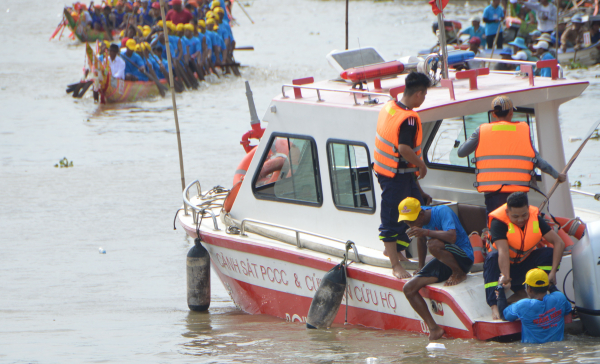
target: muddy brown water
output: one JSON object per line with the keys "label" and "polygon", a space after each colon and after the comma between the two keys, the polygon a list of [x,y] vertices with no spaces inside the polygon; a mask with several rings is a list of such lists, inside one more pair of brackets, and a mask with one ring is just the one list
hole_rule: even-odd
{"label": "muddy brown water", "polygon": [[[200,363],[311,362],[315,363],[460,362],[580,362],[600,362],[600,341],[583,335],[567,335],[567,341],[536,346],[468,340],[446,340],[446,351],[426,352],[427,338],[420,334],[339,326],[327,331],[307,331],[303,325],[263,315],[249,315],[238,311],[214,273],[211,312],[191,314],[186,307],[185,256],[192,243],[181,229],[172,231],[173,216],[181,202],[180,175],[170,98],[106,107],[95,105],[89,95],[78,101],[65,94],[65,86],[80,79],[85,47],[65,39],[47,41],[61,17],[63,1],[3,0],[0,5],[0,249],[0,362],[12,363],[189,362]],[[230,186],[235,168],[244,154],[238,140],[250,127],[243,80],[250,80],[260,118],[272,97],[280,92],[280,85],[294,78],[310,76],[320,79],[336,76],[323,57],[331,50],[344,48],[344,2],[255,0],[246,9],[256,22],[252,24],[236,6],[233,12],[241,26],[233,28],[239,45],[254,45],[255,52],[239,52],[236,57],[245,66],[242,79],[230,77],[202,85],[201,90],[177,95],[187,182],[199,178],[206,189],[215,185]],[[429,25],[435,18],[424,3],[395,1],[382,2],[354,1],[350,3],[350,47],[375,46],[387,60],[413,54],[435,42]],[[598,67],[568,72],[566,77],[590,80],[590,86],[581,97],[562,106],[560,115],[567,158],[579,146],[567,139],[582,134],[599,115]],[[569,173],[570,181],[581,180],[583,190],[600,192],[600,148],[597,140],[591,141]],[[482,6],[479,1],[448,6],[449,17],[465,21]],[[575,205],[598,210],[598,203],[584,197],[575,197]],[[75,164],[67,170],[53,167],[65,156]],[[101,246],[107,254],[98,254]]]}

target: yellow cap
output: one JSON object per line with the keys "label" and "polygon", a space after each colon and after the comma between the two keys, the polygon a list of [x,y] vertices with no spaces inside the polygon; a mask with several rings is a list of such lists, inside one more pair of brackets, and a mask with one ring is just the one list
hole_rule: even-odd
{"label": "yellow cap", "polygon": [[224,9],[220,7],[216,7],[213,11],[215,13],[224,14]]}
{"label": "yellow cap", "polygon": [[143,30],[143,27],[140,25],[137,26],[138,29]]}
{"label": "yellow cap", "polygon": [[163,21],[161,20],[157,22],[157,26],[162,27],[163,27]]}
{"label": "yellow cap", "polygon": [[205,21],[201,19],[199,20],[198,21],[198,26],[202,28],[205,28],[206,24],[205,26]]}
{"label": "yellow cap", "polygon": [[137,44],[135,47],[135,51],[137,52],[141,52],[144,51],[145,48],[143,44]]}
{"label": "yellow cap", "polygon": [[215,24],[213,27],[213,31],[217,31],[219,29],[218,25]]}
{"label": "yellow cap", "polygon": [[211,4],[211,9],[216,8],[214,7],[220,6],[220,1],[218,0],[214,0]]}
{"label": "yellow cap", "polygon": [[194,31],[194,26],[191,24],[185,24],[184,27],[185,31],[186,30]]}
{"label": "yellow cap", "polygon": [[211,24],[215,25],[215,21],[214,18],[209,18],[206,20],[206,24],[208,25]]}
{"label": "yellow cap", "polygon": [[184,30],[184,24],[182,23],[178,24],[177,23],[176,29],[179,33],[180,32]]}
{"label": "yellow cap", "polygon": [[172,22],[171,24],[167,24],[167,27],[170,29],[168,30],[175,31],[176,31],[176,27]]}
{"label": "yellow cap", "polygon": [[171,27],[173,24],[173,22],[171,21],[166,20],[168,21],[166,22],[168,27]]}
{"label": "yellow cap", "polygon": [[545,287],[549,285],[549,281],[547,273],[543,269],[535,268],[528,271],[526,275],[525,281],[524,283],[532,287]]}
{"label": "yellow cap", "polygon": [[144,37],[147,37],[151,32],[151,30],[145,29],[144,28],[143,32],[142,32]]}
{"label": "yellow cap", "polygon": [[152,28],[148,25],[144,25],[143,28],[144,29],[150,30]]}
{"label": "yellow cap", "polygon": [[151,46],[150,43],[146,42],[143,43],[143,44],[147,50],[151,50]]}
{"label": "yellow cap", "polygon": [[111,43],[109,41],[105,40],[103,41],[106,46],[106,47],[110,47]]}
{"label": "yellow cap", "polygon": [[212,17],[213,16],[213,12],[212,11],[208,11],[205,15],[205,18],[208,19]]}
{"label": "yellow cap", "polygon": [[415,221],[417,218],[421,210],[421,206],[420,201],[412,197],[408,197],[401,202],[398,207],[399,213],[399,217],[398,221]]}
{"label": "yellow cap", "polygon": [[124,37],[124,31],[123,29],[120,33],[120,37]]}
{"label": "yellow cap", "polygon": [[137,44],[135,40],[133,39],[128,39],[126,43],[126,47],[131,50],[136,50],[136,46]]}

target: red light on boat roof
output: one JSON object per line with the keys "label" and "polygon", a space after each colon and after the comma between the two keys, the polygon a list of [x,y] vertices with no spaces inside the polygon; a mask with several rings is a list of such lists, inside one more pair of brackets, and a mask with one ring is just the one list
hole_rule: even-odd
{"label": "red light on boat roof", "polygon": [[388,62],[347,69],[340,74],[340,78],[354,82],[359,82],[367,80],[384,78],[385,77],[390,77],[402,74],[405,68],[403,62],[395,61]]}

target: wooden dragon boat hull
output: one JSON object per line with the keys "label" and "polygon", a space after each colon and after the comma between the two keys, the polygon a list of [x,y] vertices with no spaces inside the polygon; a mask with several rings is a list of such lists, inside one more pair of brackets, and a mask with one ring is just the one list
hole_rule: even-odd
{"label": "wooden dragon boat hull", "polygon": [[104,31],[99,31],[86,27],[83,23],[79,21],[75,21],[69,12],[65,8],[64,15],[68,26],[73,32],[79,41],[84,42],[94,42],[97,40],[101,41],[110,39],[108,32]]}
{"label": "wooden dragon boat hull", "polygon": [[[160,94],[155,83],[151,81],[127,81],[111,77],[110,79],[103,88],[101,92],[102,98],[102,103],[119,103],[134,102],[142,99],[155,97]],[[162,84],[167,85],[166,80],[160,80]]]}

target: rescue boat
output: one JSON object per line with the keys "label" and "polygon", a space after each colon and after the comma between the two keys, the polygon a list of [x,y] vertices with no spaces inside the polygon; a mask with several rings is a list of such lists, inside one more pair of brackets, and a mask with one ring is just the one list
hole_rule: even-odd
{"label": "rescue boat", "polygon": [[[428,333],[427,326],[412,308],[401,290],[408,280],[393,277],[390,263],[378,238],[380,189],[372,170],[375,131],[379,112],[388,101],[402,96],[405,74],[397,74],[402,67],[384,62],[380,65],[364,65],[369,74],[377,76],[377,91],[358,90],[343,79],[319,81],[306,77],[281,86],[282,93],[273,98],[260,124],[257,115],[252,116],[253,133],[247,133],[242,143],[247,154],[235,172],[233,190],[203,189],[198,179],[191,183],[183,191],[183,206],[177,214],[177,219],[188,235],[204,246],[210,255],[213,267],[238,308],[250,314],[268,314],[290,322],[305,323],[312,301],[324,275],[344,258],[348,258],[346,292],[333,324],[345,323],[380,329],[393,329]],[[561,171],[565,162],[558,112],[560,105],[580,95],[588,87],[588,81],[562,79],[559,64],[552,65],[555,77],[547,78],[500,73],[485,69],[462,71],[448,70],[448,78],[440,79],[440,56],[433,54],[418,60],[416,68],[428,74],[435,82],[419,112],[423,128],[423,157],[429,172],[421,182],[422,188],[434,198],[433,204],[446,204],[457,214],[468,234],[481,232],[486,226],[484,197],[474,189],[475,169],[469,158],[457,158],[457,148],[480,124],[488,123],[491,100],[498,95],[509,95],[516,107],[514,120],[525,121],[530,125],[533,144],[544,159]],[[552,196],[549,205],[563,232],[574,244],[563,258],[558,275],[558,287],[581,308],[580,313],[592,327],[598,318],[600,305],[596,282],[600,282],[600,272],[593,257],[600,256],[600,210],[590,211],[574,208],[567,182],[563,183]],[[447,337],[486,340],[513,336],[521,331],[520,323],[494,320],[485,299],[481,256],[463,283],[449,287],[434,283],[421,290],[436,322],[444,328]],[[541,192],[548,193],[555,181],[550,176],[537,174],[535,178]],[[532,190],[529,194],[530,203],[538,206],[545,198]],[[255,148],[249,146],[248,136],[261,139]],[[411,259],[404,267],[415,270],[417,262]],[[417,257],[415,242],[407,250]],[[522,67],[533,66],[532,62],[522,62]],[[481,242],[471,238],[474,245],[481,247]]]}

